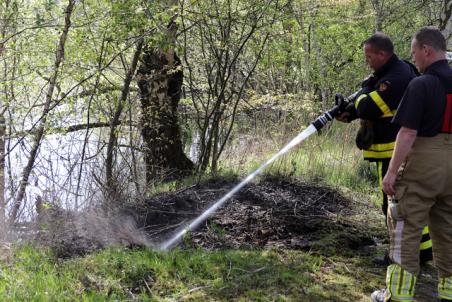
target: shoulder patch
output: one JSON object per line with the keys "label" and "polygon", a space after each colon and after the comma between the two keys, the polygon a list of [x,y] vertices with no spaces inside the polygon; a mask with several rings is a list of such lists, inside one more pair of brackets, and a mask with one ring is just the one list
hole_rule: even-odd
{"label": "shoulder patch", "polygon": [[383,92],[389,89],[389,88],[391,84],[389,81],[385,81],[381,83],[380,82],[378,89],[379,92]]}

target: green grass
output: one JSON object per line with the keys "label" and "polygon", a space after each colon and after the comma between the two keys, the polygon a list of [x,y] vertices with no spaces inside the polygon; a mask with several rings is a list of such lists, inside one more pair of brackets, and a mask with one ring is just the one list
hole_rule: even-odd
{"label": "green grass", "polygon": [[208,252],[200,250],[175,251],[164,253],[147,250],[129,250],[118,248],[111,248],[85,257],[68,260],[54,259],[49,252],[27,246],[15,249],[11,262],[3,264],[0,276],[0,297],[2,301],[349,301],[354,300],[359,301],[381,282],[382,273],[364,269],[369,259],[358,257],[351,258],[329,257],[298,251],[277,250],[233,251],[222,251]]}
{"label": "green grass", "polygon": [[[308,138],[279,159],[266,169],[265,174],[295,177],[306,181],[324,184],[332,187],[345,189],[366,196],[376,203],[380,203],[380,193],[377,178],[376,168],[374,164],[363,160],[362,152],[356,148],[354,142],[357,124],[346,124],[335,122],[332,127],[326,130],[319,135],[315,134]],[[231,149],[226,151],[219,171],[229,175],[234,173],[244,176],[258,168],[300,132],[305,128],[307,123],[301,123],[278,132],[278,128],[267,127],[268,131],[256,130],[255,135],[250,135],[248,140],[242,139],[242,142],[231,142]]]}
{"label": "green grass", "polygon": [[343,127],[337,129],[333,129],[324,134],[311,136],[306,141],[302,142],[298,148],[285,156],[271,168],[270,173],[295,176],[309,181],[320,182],[335,187],[345,187],[360,193],[370,193],[377,184],[376,168],[372,164],[363,160],[361,152],[354,145],[350,140],[351,133],[354,132],[353,127]]}

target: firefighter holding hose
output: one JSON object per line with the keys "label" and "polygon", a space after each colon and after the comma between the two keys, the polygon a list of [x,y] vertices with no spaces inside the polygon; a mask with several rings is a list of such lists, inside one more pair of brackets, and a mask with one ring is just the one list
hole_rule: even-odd
{"label": "firefighter holding hose", "polygon": [[[366,64],[375,72],[363,81],[361,90],[351,97],[343,112],[335,118],[343,122],[350,122],[356,119],[360,119],[360,126],[356,138],[356,146],[363,151],[364,159],[376,163],[382,198],[382,210],[386,218],[388,209],[388,195],[382,191],[382,180],[387,171],[393,152],[397,133],[401,126],[391,123],[404,92],[410,81],[418,75],[416,68],[409,63],[399,59],[395,53],[392,41],[385,33],[377,32],[363,42],[363,48]],[[432,245],[426,225],[422,232],[419,259],[422,264],[432,259]],[[387,252],[383,257],[375,257],[373,262],[380,265],[390,265],[390,260]],[[335,98],[342,98],[341,94]]]}

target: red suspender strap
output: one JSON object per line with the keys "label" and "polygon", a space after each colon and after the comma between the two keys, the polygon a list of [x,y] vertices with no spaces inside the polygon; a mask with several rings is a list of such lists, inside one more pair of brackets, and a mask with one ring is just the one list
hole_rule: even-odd
{"label": "red suspender strap", "polygon": [[442,130],[441,132],[446,133],[452,133],[452,94],[447,94],[447,99],[446,106],[443,119],[443,123]]}

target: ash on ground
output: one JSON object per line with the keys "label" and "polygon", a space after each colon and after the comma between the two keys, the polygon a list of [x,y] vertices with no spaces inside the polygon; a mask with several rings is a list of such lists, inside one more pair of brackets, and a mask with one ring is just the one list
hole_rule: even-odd
{"label": "ash on ground", "polygon": [[[184,238],[181,244],[181,248],[228,249],[281,248],[311,250],[335,254],[355,250],[365,250],[366,246],[375,245],[375,237],[385,238],[385,234],[375,222],[369,223],[368,218],[362,213],[369,213],[370,207],[374,213],[378,211],[375,206],[346,198],[335,189],[280,177],[265,177],[260,182],[249,184],[232,197],[226,204],[197,229]],[[186,225],[223,196],[240,181],[236,180],[214,179],[201,184],[183,189],[176,192],[162,194],[146,200],[128,211],[133,212],[139,228],[145,231],[153,242],[163,241]]]}
{"label": "ash on ground", "polygon": [[[324,254],[334,254],[361,251],[365,251],[366,247],[375,245],[375,240],[384,240],[386,235],[381,225],[382,218],[370,213],[378,213],[378,209],[367,201],[362,201],[346,198],[336,189],[281,177],[265,177],[258,182],[248,184],[228,201],[202,225],[183,239],[180,248],[227,249],[249,249],[278,248],[320,251]],[[160,194],[123,207],[113,215],[97,211],[74,212],[57,209],[50,209],[40,216],[38,222],[39,230],[37,238],[40,243],[55,250],[55,256],[64,258],[84,254],[113,245],[158,247],[160,243],[168,239],[223,196],[238,183],[238,179],[217,178],[173,192]]]}

